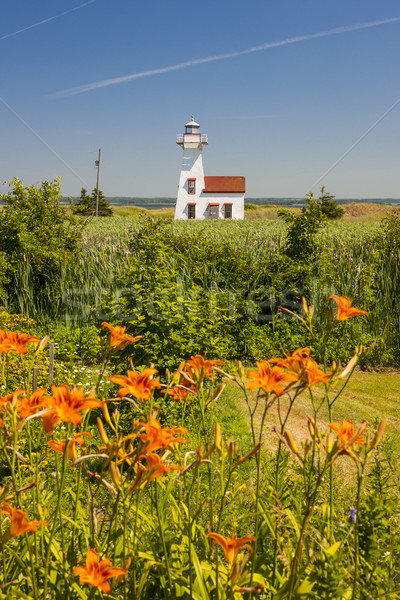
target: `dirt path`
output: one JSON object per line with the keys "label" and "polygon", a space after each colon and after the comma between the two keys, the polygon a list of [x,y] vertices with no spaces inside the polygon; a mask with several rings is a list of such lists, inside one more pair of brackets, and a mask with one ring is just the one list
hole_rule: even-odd
{"label": "dirt path", "polygon": [[[365,420],[372,424],[376,421],[387,420],[387,432],[400,437],[400,373],[393,373],[357,372],[353,376],[341,395],[333,406],[333,422],[341,422],[345,418],[354,422],[356,426]],[[307,416],[312,414],[312,405],[309,394],[305,391],[296,401],[293,407],[286,426],[292,433],[295,439],[299,442],[308,437]],[[264,444],[272,450],[276,445],[276,436],[273,430],[274,426],[280,429],[279,408],[284,416],[288,405],[288,400],[283,397],[269,409],[264,428]],[[236,404],[246,420],[250,421],[247,406],[243,395],[238,388],[230,384],[228,392],[235,396]],[[323,406],[319,412],[319,422],[322,429],[329,423],[327,407]],[[264,408],[263,402],[260,402],[255,415],[256,430],[259,429]],[[321,386],[316,386],[312,391],[317,402],[322,399],[322,391]],[[255,394],[251,393],[251,397],[254,403]]]}

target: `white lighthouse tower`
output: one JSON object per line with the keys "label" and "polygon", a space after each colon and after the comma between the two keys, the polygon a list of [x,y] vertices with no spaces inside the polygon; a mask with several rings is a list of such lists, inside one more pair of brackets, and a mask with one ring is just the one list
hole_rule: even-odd
{"label": "white lighthouse tower", "polygon": [[245,177],[217,176],[204,176],[202,153],[203,147],[208,145],[208,137],[200,132],[200,125],[192,118],[185,126],[185,133],[177,135],[177,144],[183,148],[183,157],[175,211],[175,219],[216,219],[220,218],[237,219],[244,219],[244,205]]}
{"label": "white lighthouse tower", "polygon": [[200,193],[204,187],[204,174],[202,158],[202,154],[203,146],[208,145],[208,139],[206,135],[200,133],[200,126],[191,116],[191,121],[185,124],[185,133],[177,135],[177,144],[181,146],[183,150],[183,157],[175,211],[175,219],[192,219],[199,218],[198,214],[198,202]]}

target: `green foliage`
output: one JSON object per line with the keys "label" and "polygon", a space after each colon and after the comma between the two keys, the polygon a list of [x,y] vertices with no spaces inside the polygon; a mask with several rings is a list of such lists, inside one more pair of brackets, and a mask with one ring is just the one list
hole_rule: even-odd
{"label": "green foliage", "polygon": [[334,200],[335,196],[330,194],[325,191],[325,186],[321,186],[320,194],[319,198],[321,211],[323,215],[330,219],[340,219],[344,213],[344,209],[337,205],[337,201]]}
{"label": "green foliage", "polygon": [[51,282],[53,286],[58,287],[58,275],[61,265],[69,260],[73,252],[77,251],[80,234],[74,219],[66,216],[64,209],[60,204],[61,194],[59,178],[52,182],[42,182],[41,187],[32,186],[24,187],[21,181],[16,178],[9,184],[12,189],[6,194],[1,194],[1,199],[6,203],[6,207],[0,212],[0,251],[6,259],[5,274],[8,281],[3,283],[11,300],[18,293],[17,286],[17,280],[21,272],[28,273],[29,283],[33,294],[39,293],[42,286]]}
{"label": "green foliage", "polygon": [[7,272],[9,267],[7,259],[7,256],[5,252],[0,252],[0,303],[6,299],[6,285],[10,282],[7,276]]}
{"label": "green foliage", "polygon": [[[348,406],[332,408],[338,397],[352,386],[350,371],[344,378],[338,369],[326,385],[307,383],[302,373],[312,366],[308,357],[301,365],[285,364],[274,373],[298,373],[300,382],[281,381],[285,391],[248,390],[253,374],[230,364],[223,366],[228,376],[202,368],[189,371],[188,362],[176,373],[155,374],[160,383],[147,398],[140,385],[117,401],[115,389],[105,391],[106,404],[77,418],[74,402],[60,412],[62,422],[46,436],[39,413],[23,421],[20,412],[24,406],[22,386],[31,391],[30,382],[24,379],[34,362],[45,363],[44,353],[30,349],[28,355],[4,356],[0,350],[2,394],[20,390],[10,401],[1,397],[0,452],[0,531],[3,558],[0,583],[9,598],[90,600],[100,596],[100,578],[80,583],[75,567],[82,564],[90,547],[115,567],[127,569],[126,577],[110,578],[111,598],[122,600],[128,598],[178,598],[182,600],[239,600],[250,591],[262,600],[322,600],[386,598],[397,600],[400,580],[399,459],[397,430],[379,440],[374,437],[380,421],[373,418],[363,433],[365,443],[342,443],[325,428],[328,408],[332,421],[341,421],[342,410],[349,417]],[[303,323],[276,318],[274,324],[275,341],[298,343]],[[98,328],[80,332],[80,354],[98,353]],[[189,400],[177,401],[167,393],[179,381],[194,388]],[[20,518],[9,528],[12,509],[23,511],[36,532],[19,529]],[[57,339],[67,348],[78,343],[78,332],[64,330]],[[32,325],[2,311],[0,324]],[[239,555],[232,557],[224,544],[228,536],[237,539]],[[32,410],[55,409],[46,397]],[[302,423],[293,428],[300,415],[313,415],[313,423]],[[68,369],[64,380],[58,374],[56,385],[68,383],[73,373]],[[156,264],[164,252],[162,243],[152,257]],[[144,269],[136,273],[142,278],[158,272]],[[335,323],[341,337],[348,323]],[[70,456],[69,451],[79,433],[83,435]],[[153,249],[142,243],[142,258]],[[355,509],[356,519],[349,520],[349,508]],[[222,541],[212,545],[215,534]],[[153,468],[153,461],[165,470]],[[79,385],[89,379],[74,380]]]}
{"label": "green foliage", "polygon": [[[82,187],[80,197],[77,201],[73,203],[73,212],[75,215],[88,216],[92,216],[96,214],[97,194],[97,188],[94,188],[91,195],[89,196],[86,189]],[[105,217],[112,216],[113,210],[109,203],[106,199],[103,192],[99,189],[98,206],[98,216]]]}
{"label": "green foliage", "polygon": [[84,216],[93,215],[95,211],[95,207],[93,205],[92,198],[88,194],[86,189],[82,187],[80,196],[75,202],[71,197],[70,201],[72,205],[72,210],[74,215],[80,215]]}
{"label": "green foliage", "polygon": [[309,263],[315,258],[318,247],[317,233],[324,224],[324,217],[319,202],[313,196],[312,192],[306,195],[308,199],[306,206],[301,209],[301,215],[295,215],[292,210],[282,209],[278,211],[279,216],[282,216],[284,220],[288,225],[286,254],[292,259],[302,261]]}

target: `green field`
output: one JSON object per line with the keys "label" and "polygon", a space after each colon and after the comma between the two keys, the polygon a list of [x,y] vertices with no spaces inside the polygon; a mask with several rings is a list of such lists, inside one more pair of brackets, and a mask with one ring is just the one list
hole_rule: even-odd
{"label": "green field", "polygon": [[[114,217],[73,220],[51,197],[57,183],[38,190],[15,182],[17,201],[1,213],[0,264],[0,532],[0,596],[6,600],[94,600],[109,592],[113,600],[255,600],[400,600],[399,434],[400,410],[400,219],[383,208],[348,205],[342,221],[323,223],[319,207],[310,201],[306,209],[282,218],[274,206],[247,209],[245,221],[173,222],[170,209],[150,212],[119,207]],[[48,341],[54,342],[54,386],[50,386]]]}

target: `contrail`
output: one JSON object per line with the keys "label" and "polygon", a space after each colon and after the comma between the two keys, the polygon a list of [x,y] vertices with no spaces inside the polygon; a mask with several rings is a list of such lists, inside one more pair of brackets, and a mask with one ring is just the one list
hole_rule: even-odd
{"label": "contrail", "polygon": [[0,37],[0,41],[10,37],[14,36],[41,25],[75,11],[95,2],[97,0],[90,0],[80,5],[71,9],[69,9],[61,13],[45,19],[36,23],[16,31],[2,36]]}
{"label": "contrail", "polygon": [[49,98],[59,98],[79,94],[100,88],[118,84],[144,77],[170,72],[200,64],[227,59],[272,48],[296,43],[317,38],[325,37],[342,33],[346,33],[399,21],[400,17],[394,17],[366,23],[346,26],[316,33],[294,37],[279,41],[267,43],[239,51],[196,59],[165,67],[141,72],[125,76],[104,80],[58,92],[50,95]]}

